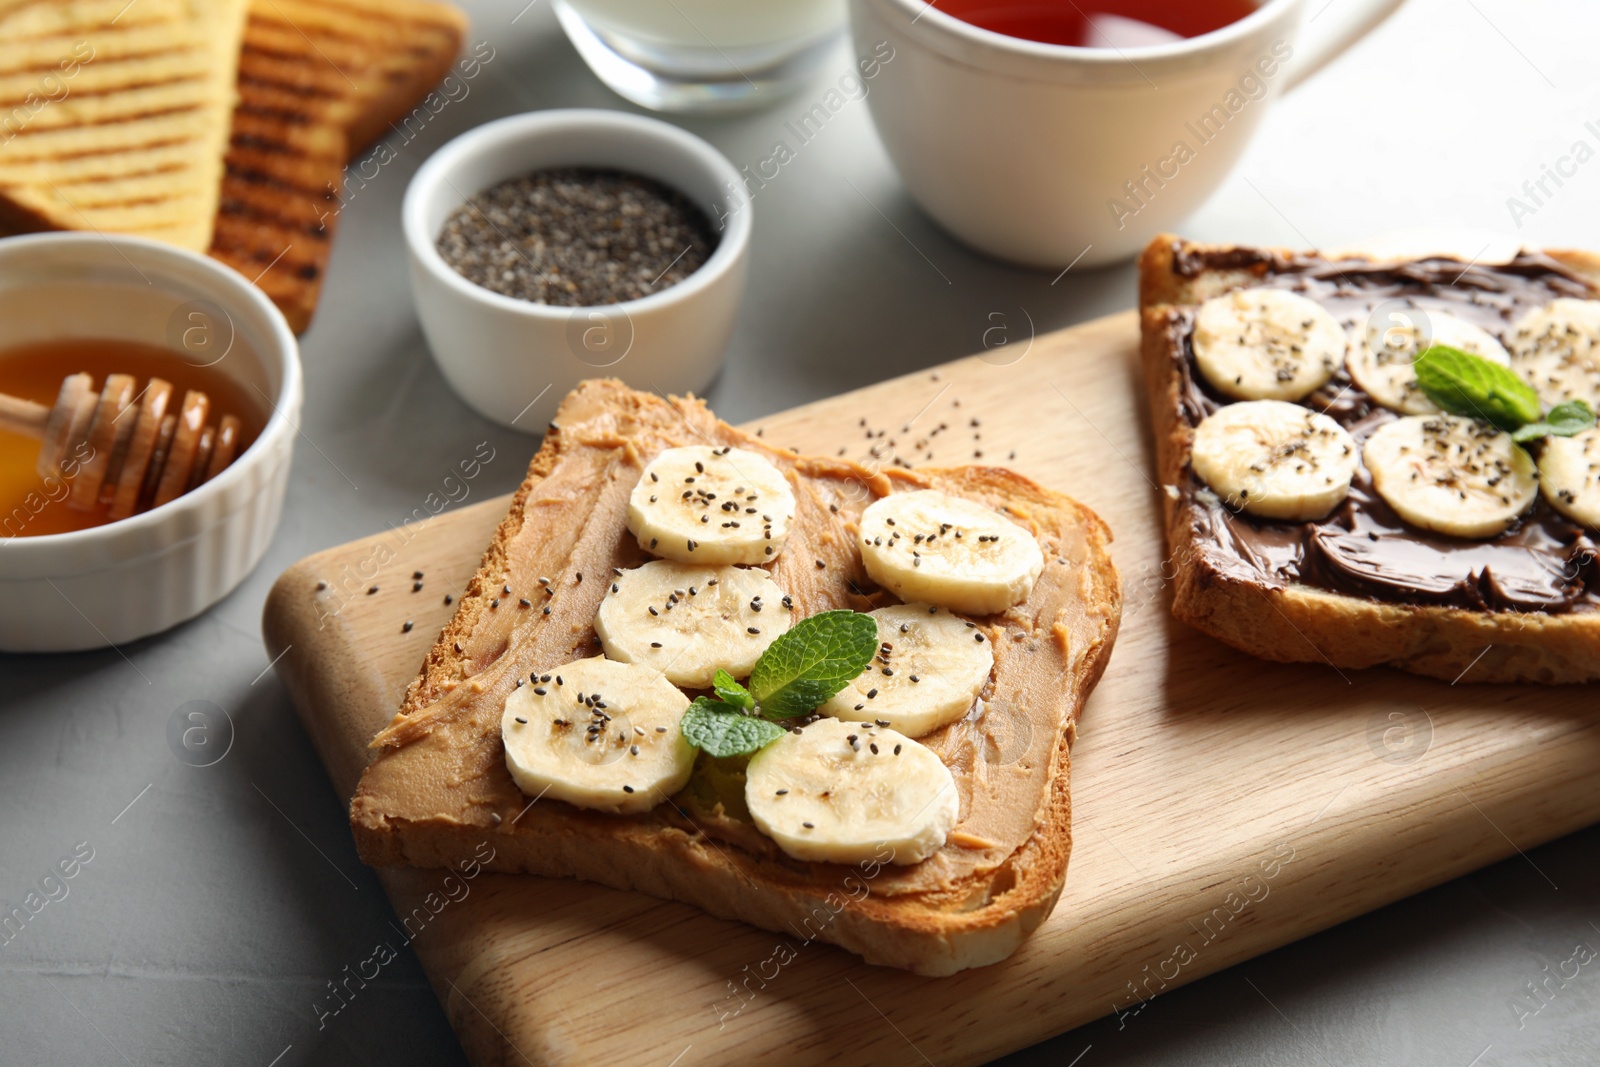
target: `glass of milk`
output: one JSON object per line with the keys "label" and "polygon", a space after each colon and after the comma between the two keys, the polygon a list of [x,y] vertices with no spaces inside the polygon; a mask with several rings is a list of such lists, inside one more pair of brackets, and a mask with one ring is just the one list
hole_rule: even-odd
{"label": "glass of milk", "polygon": [[647,108],[668,111],[720,111],[756,107],[787,94],[809,79],[826,60],[845,20],[845,0],[555,0],[555,9],[568,36],[596,75],[618,94]]}

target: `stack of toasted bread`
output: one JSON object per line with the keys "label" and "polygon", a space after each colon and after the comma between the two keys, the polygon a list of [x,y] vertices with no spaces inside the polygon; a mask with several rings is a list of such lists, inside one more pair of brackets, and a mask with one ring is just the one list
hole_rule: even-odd
{"label": "stack of toasted bread", "polygon": [[210,254],[252,278],[280,307],[298,332],[310,324],[340,203],[346,161],[401,119],[448,70],[460,47],[465,18],[451,6],[429,0],[101,0],[0,0],[0,231],[73,230],[147,236]]}

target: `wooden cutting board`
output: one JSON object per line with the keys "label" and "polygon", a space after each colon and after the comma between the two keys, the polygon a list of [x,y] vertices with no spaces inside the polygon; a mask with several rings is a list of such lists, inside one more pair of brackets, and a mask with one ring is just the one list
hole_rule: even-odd
{"label": "wooden cutting board", "polygon": [[[1111,524],[1128,603],[1111,665],[1083,714],[1073,760],[1074,846],[1065,889],[1050,921],[1008,962],[939,980],[869,966],[829,946],[716,919],[687,906],[577,882],[484,874],[464,880],[433,869],[382,872],[396,911],[394,950],[411,941],[475,1064],[636,1064],[659,1067],[766,1062],[844,1065],[979,1063],[1114,1011],[1133,1013],[1151,996],[1600,820],[1600,717],[1593,687],[1488,687],[1423,680],[1389,670],[1354,671],[1256,661],[1170,620],[1134,314],[1125,313],[760,420],[767,441],[825,455],[896,449],[942,464],[999,461],[1089,504]],[[341,796],[351,796],[374,732],[387,721],[450,612],[441,595],[464,586],[507,503],[503,498],[330,550],[296,564],[278,582],[265,609],[265,641]],[[353,592],[335,617],[318,613],[313,592],[319,579]],[[415,570],[426,572],[424,592],[410,592]]]}

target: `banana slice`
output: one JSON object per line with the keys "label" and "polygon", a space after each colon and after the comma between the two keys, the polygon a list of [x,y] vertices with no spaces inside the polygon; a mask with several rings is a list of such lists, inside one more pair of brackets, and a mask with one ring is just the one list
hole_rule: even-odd
{"label": "banana slice", "polygon": [[1346,497],[1358,460],[1353,438],[1333,418],[1278,399],[1229,404],[1206,418],[1195,430],[1190,462],[1195,473],[1230,506],[1264,518],[1306,521],[1324,518]]}
{"label": "banana slice", "polygon": [[1416,309],[1395,316],[1389,324],[1370,323],[1365,337],[1352,340],[1346,364],[1352,380],[1382,406],[1409,415],[1433,414],[1439,411],[1419,386],[1413,365],[1417,356],[1430,345],[1446,345],[1509,367],[1511,356],[1495,337],[1484,330],[1449,313]]}
{"label": "banana slice", "polygon": [[718,667],[739,678],[746,677],[766,648],[794,623],[792,600],[760,568],[710,567],[658,560],[616,574],[595,618],[595,629],[607,656],[619,662],[645,665],[663,673],[671,683],[691,688],[708,688]]}
{"label": "banana slice", "polygon": [[1025,529],[984,505],[934,489],[891,494],[874,502],[863,513],[858,530],[865,571],[873,580],[906,602],[923,601],[969,614],[984,615],[998,613],[1025,600],[1043,569],[1043,554],[1036,539]]}
{"label": "banana slice", "polygon": [[1586,400],[1593,408],[1600,409],[1600,301],[1562,298],[1526,314],[1514,325],[1508,339],[1513,357],[1512,365],[1537,392],[1547,408],[1574,399]]}
{"label": "banana slice", "polygon": [[887,863],[908,864],[920,861],[940,849],[959,816],[959,798],[952,774],[935,752],[891,729],[824,718],[775,740],[753,756],[748,765],[745,796],[754,823],[789,855],[799,860],[851,864],[877,858],[882,863],[884,846],[893,851]]}
{"label": "banana slice", "polygon": [[1545,440],[1538,463],[1542,493],[1552,507],[1575,522],[1600,532],[1600,426],[1569,437],[1550,437]]}
{"label": "banana slice", "polygon": [[989,639],[970,622],[924,603],[885,607],[869,613],[878,622],[879,652],[866,671],[818,710],[824,714],[851,721],[884,723],[908,737],[920,737],[965,715],[989,679],[995,661]]}
{"label": "banana slice", "polygon": [[1209,384],[1228,397],[1243,400],[1273,399],[1290,401],[1304,398],[1329,380],[1345,359],[1346,335],[1330,312],[1311,299],[1279,288],[1244,288],[1204,301],[1196,315],[1192,341],[1196,361]]}
{"label": "banana slice", "polygon": [[648,810],[686,785],[694,763],[694,749],[682,736],[678,725],[689,700],[660,673],[652,668],[594,658],[569,663],[525,682],[507,699],[501,725],[507,766],[518,789],[532,797],[546,796],[585,808],[614,813],[636,813]]}
{"label": "banana slice", "polygon": [[786,477],[760,454],[730,447],[689,446],[667,449],[650,462],[630,496],[627,525],[645,551],[664,558],[698,564],[757,564],[769,561],[780,552],[788,536],[795,511],[795,499]]}
{"label": "banana slice", "polygon": [[1371,474],[1376,491],[1408,524],[1462,538],[1487,538],[1500,534],[1532,504],[1538,492],[1538,475],[1531,457],[1505,433],[1477,420],[1445,415],[1402,417],[1377,430],[1364,444],[1363,460]]}

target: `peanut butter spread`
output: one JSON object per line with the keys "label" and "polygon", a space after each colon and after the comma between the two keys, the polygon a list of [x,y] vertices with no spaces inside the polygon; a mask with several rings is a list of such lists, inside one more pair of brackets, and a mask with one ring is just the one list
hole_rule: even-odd
{"label": "peanut butter spread", "polygon": [[785,878],[827,874],[831,867],[791,860],[753,826],[743,805],[743,776],[738,761],[701,758],[691,782],[680,794],[641,816],[604,815],[521,794],[506,769],[500,733],[502,706],[519,681],[601,652],[592,624],[617,568],[635,568],[649,559],[626,528],[627,498],[647,463],[663,449],[689,444],[732,445],[765,455],[789,479],[797,502],[788,544],[765,569],[794,602],[796,618],[839,607],[866,611],[895,601],[867,578],[854,540],[863,508],[888,492],[934,487],[997,507],[1038,537],[1048,563],[1026,602],[1000,615],[974,620],[993,643],[996,662],[990,679],[969,715],[921,739],[949,765],[960,792],[960,820],[945,847],[919,864],[882,869],[873,892],[888,895],[963,892],[1007,862],[1066,801],[1067,749],[1079,705],[1096,678],[1118,623],[1121,590],[1103,552],[1110,535],[1093,513],[1010,472],[984,468],[876,473],[851,463],[798,456],[722,424],[698,400],[662,400],[612,382],[587,382],[567,398],[481,570],[396,718],[372,741],[378,751],[352,801],[352,821],[365,828],[469,829],[479,834],[616,835],[638,842],[669,830],[707,840],[729,861]]}

